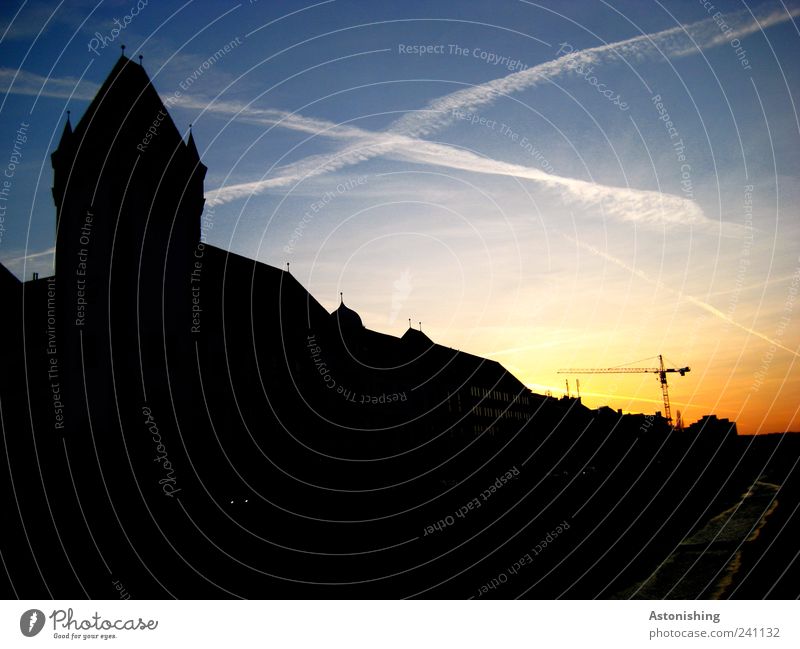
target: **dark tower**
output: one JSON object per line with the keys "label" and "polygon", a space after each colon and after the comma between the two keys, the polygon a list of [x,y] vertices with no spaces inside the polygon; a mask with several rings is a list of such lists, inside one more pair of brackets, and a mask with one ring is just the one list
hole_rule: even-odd
{"label": "dark tower", "polygon": [[[143,67],[122,55],[74,129],[68,119],[58,149],[51,155],[54,172],[53,195],[57,207],[55,264],[58,293],[59,346],[68,369],[80,372],[93,368],[98,387],[116,385],[120,367],[146,370],[154,359],[163,359],[166,339],[176,335],[174,314],[189,309],[188,276],[193,253],[200,239],[200,224],[204,201],[203,182],[206,171],[191,135],[185,143]],[[83,394],[76,394],[70,401],[84,402]]]}
{"label": "dark tower", "polygon": [[[56,204],[56,274],[62,281],[67,276],[87,277],[92,287],[107,286],[110,273],[116,280],[121,274],[142,282],[142,271],[156,275],[159,261],[184,258],[199,241],[205,167],[201,162],[192,135],[185,143],[143,68],[122,55],[74,130],[68,120],[58,148],[52,155],[54,174],[53,194]],[[76,275],[79,265],[86,275]],[[87,258],[79,264],[78,256]]]}

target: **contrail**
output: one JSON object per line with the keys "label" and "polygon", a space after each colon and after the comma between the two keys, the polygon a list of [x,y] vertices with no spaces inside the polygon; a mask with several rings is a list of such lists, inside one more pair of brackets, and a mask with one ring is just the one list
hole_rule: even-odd
{"label": "contrail", "polygon": [[61,78],[55,77],[47,77],[24,70],[17,70],[0,66],[0,95],[5,94],[32,96],[41,96],[53,98],[70,99],[90,101],[95,97],[100,88],[98,84],[84,80],[79,83],[78,79],[70,77]]}
{"label": "contrail", "polygon": [[[208,205],[214,206],[274,189],[288,187],[308,178],[321,175],[380,156],[474,172],[525,178],[560,192],[566,202],[602,206],[606,214],[619,219],[657,225],[679,224],[696,226],[719,227],[718,223],[706,218],[697,204],[682,197],[651,191],[603,185],[548,173],[542,170],[490,159],[457,148],[420,139],[450,124],[455,111],[469,111],[492,103],[500,98],[572,72],[578,63],[584,66],[688,56],[786,21],[800,14],[799,8],[789,10],[762,12],[753,21],[745,10],[725,15],[726,22],[733,31],[723,35],[713,17],[685,26],[681,26],[563,55],[555,59],[497,79],[448,94],[429,103],[424,110],[406,113],[383,132],[375,132],[276,110],[255,108],[233,102],[204,103],[186,96],[166,99],[169,104],[235,117],[247,121],[348,141],[348,146],[333,153],[313,155],[278,169],[275,177],[222,187],[207,193]],[[10,92],[60,97],[68,97],[77,82],[73,79],[46,78],[22,70]],[[90,100],[96,91],[96,85],[84,82],[73,96]],[[0,82],[10,82],[16,71],[0,67]]]}
{"label": "contrail", "polygon": [[[452,150],[439,149],[444,155],[432,160],[429,156],[422,160],[419,146],[428,143],[418,138],[430,135],[454,121],[454,111],[473,111],[500,98],[572,72],[577,64],[596,65],[626,61],[659,60],[665,57],[683,57],[726,42],[712,17],[685,27],[681,26],[567,54],[558,58],[488,82],[451,93],[432,101],[423,110],[406,113],[382,133],[372,132],[350,126],[342,127],[324,121],[242,107],[236,115],[254,121],[264,119],[263,123],[335,138],[353,139],[356,144],[333,153],[311,156],[277,170],[278,175],[272,178],[219,188],[209,193],[209,204],[213,206],[276,188],[290,186],[304,179],[333,171],[380,156],[450,167]],[[605,186],[525,168],[524,179],[559,185],[565,198],[585,203],[598,200],[614,215],[627,214],[627,220],[638,220],[635,213],[645,207],[643,221],[660,222],[673,219],[686,223],[712,225],[694,201],[657,192],[641,192],[634,189]],[[740,38],[800,15],[800,8],[792,11],[763,13],[753,21],[747,11],[731,13],[725,17],[734,37]],[[482,158],[481,172],[519,175],[518,171],[510,174],[503,171],[504,163]],[[632,200],[635,204],[624,206],[620,202]],[[674,217],[685,212],[688,218]]]}
{"label": "contrail", "polygon": [[651,34],[646,34],[616,42],[565,54],[558,58],[480,85],[458,91],[432,101],[424,110],[407,114],[392,124],[391,130],[414,136],[427,135],[453,122],[453,110],[473,111],[500,98],[535,86],[575,70],[577,66],[598,65],[628,61],[638,62],[682,57],[729,42],[729,38],[742,38],[760,30],[792,19],[800,14],[800,7],[786,12],[773,10],[751,19],[750,13],[744,10],[726,15],[725,21],[734,30],[730,36],[722,34],[714,18],[708,18],[686,26],[679,26]]}
{"label": "contrail", "polygon": [[[333,171],[352,163],[353,159],[361,161],[379,154],[389,158],[477,173],[512,177],[534,181],[558,193],[566,203],[587,206],[601,205],[603,215],[623,221],[632,221],[647,225],[689,225],[717,230],[720,224],[707,218],[697,204],[684,198],[654,191],[604,185],[548,173],[540,169],[496,160],[453,146],[396,134],[361,132],[359,145],[343,151],[339,157],[322,154],[310,157],[283,168],[281,174],[268,179],[224,187],[206,194],[208,205],[213,206],[276,188],[290,186],[309,178]],[[357,129],[346,127],[349,132]]]}
{"label": "contrail", "polygon": [[641,279],[662,289],[702,309],[729,324],[747,333],[757,337],[791,354],[796,357],[800,357],[800,353],[788,347],[758,331],[740,324],[723,312],[709,304],[691,295],[674,290],[667,286],[660,280],[655,280],[649,277],[644,271],[633,268],[623,261],[591,245],[579,241],[563,233],[566,239],[583,249],[616,265],[628,271]]}

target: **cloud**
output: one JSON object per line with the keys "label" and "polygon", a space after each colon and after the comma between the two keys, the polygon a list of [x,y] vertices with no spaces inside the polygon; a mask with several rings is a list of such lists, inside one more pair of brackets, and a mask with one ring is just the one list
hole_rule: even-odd
{"label": "cloud", "polygon": [[[742,37],[767,27],[789,20],[800,12],[796,9],[785,13],[771,12],[753,20],[745,10],[731,14],[725,19],[733,31],[723,35],[717,22],[709,18],[685,27],[677,27],[617,42],[566,54],[554,60],[475,86],[454,92],[430,102],[424,109],[407,113],[393,123],[387,131],[378,133],[290,114],[229,105],[208,108],[213,112],[236,111],[243,119],[333,138],[352,140],[349,146],[333,153],[310,156],[298,162],[276,169],[272,178],[223,187],[209,193],[209,203],[213,205],[243,198],[274,188],[291,186],[308,177],[319,175],[381,156],[475,172],[511,176],[534,181],[559,192],[566,203],[600,206],[608,217],[659,227],[673,225],[715,227],[720,225],[704,216],[700,207],[692,201],[659,192],[609,186],[559,176],[536,169],[493,160],[440,144],[434,144],[420,138],[431,135],[453,121],[455,111],[473,111],[498,99],[574,71],[576,64],[594,65],[684,56],[719,45],[734,37]],[[734,234],[735,226],[724,225],[725,234]]]}
{"label": "cloud", "polygon": [[99,85],[72,77],[47,77],[27,71],[2,67],[0,71],[0,94],[12,94],[38,96],[41,92],[42,96],[54,98],[71,98],[81,100],[91,101],[99,90]]}
{"label": "cloud", "polygon": [[[11,20],[0,21],[0,41],[7,40],[27,40],[38,36],[40,32],[45,32],[52,28],[53,24],[52,20],[56,15],[56,10],[45,5],[35,5],[26,7],[24,2]],[[26,11],[22,12],[24,7]]]}
{"label": "cloud", "polygon": [[568,240],[581,248],[626,270],[639,278],[688,302],[721,320],[782,350],[787,352],[796,357],[800,357],[800,353],[788,347],[760,332],[737,322],[732,318],[717,308],[691,295],[672,289],[659,280],[652,279],[643,271],[632,267],[623,261],[586,243],[578,241],[567,235],[562,235]]}
{"label": "cloud", "polygon": [[2,264],[11,272],[21,279],[29,279],[34,272],[38,273],[42,276],[49,276],[53,274],[55,248],[51,247],[42,251],[25,254],[19,250],[13,253],[15,256],[3,259]]}
{"label": "cloud", "polygon": [[[716,30],[711,35],[707,47],[729,44],[734,39],[742,39],[750,35],[800,16],[800,7],[786,10],[774,10],[769,13],[759,12],[752,21],[743,21],[739,20],[729,21],[725,18],[726,23],[730,30],[723,32],[716,22],[708,26],[708,30]],[[693,46],[676,52],[674,56],[683,56],[690,55],[696,52],[696,48]],[[738,17],[750,15],[743,11],[733,15]]]}
{"label": "cloud", "polygon": [[733,29],[732,35],[724,35],[712,17],[686,26],[675,27],[652,34],[647,34],[621,41],[573,52],[563,48],[567,53],[555,59],[476,86],[463,89],[432,101],[422,110],[408,113],[391,125],[390,130],[412,136],[430,135],[453,121],[453,112],[457,110],[471,112],[498,99],[562,76],[575,73],[578,65],[582,67],[628,62],[638,62],[685,56],[726,43],[732,38],[740,38],[758,31],[762,27],[768,27],[787,21],[800,14],[800,8],[785,12],[771,12],[755,20],[744,10],[726,16],[727,25]]}
{"label": "cloud", "polygon": [[432,164],[476,173],[500,175],[531,180],[559,193],[565,203],[586,207],[600,207],[604,215],[621,221],[634,222],[648,226],[690,225],[715,228],[717,224],[705,217],[699,206],[695,203],[680,197],[653,191],[611,186],[550,174],[542,170],[483,157],[471,152],[447,145],[418,141],[413,148],[393,154],[412,162]]}
{"label": "cloud", "polygon": [[[600,206],[608,217],[652,225],[676,224],[713,227],[713,222],[705,218],[697,204],[679,197],[657,192],[609,186],[550,174],[538,169],[491,159],[455,147],[388,132],[373,132],[350,125],[310,118],[280,110],[254,108],[235,102],[208,103],[183,95],[169,101],[169,105],[228,116],[271,127],[278,126],[296,131],[350,142],[350,146],[334,155],[319,154],[279,168],[275,177],[227,186],[207,193],[208,205],[215,206],[275,189],[291,186],[309,178],[321,175],[380,156],[421,164],[427,164],[476,173],[508,176],[539,182],[547,188],[558,191],[565,202],[585,206]],[[43,95],[68,99],[78,83],[78,79],[47,77],[21,70],[12,88],[16,94]],[[91,100],[97,92],[98,85],[82,81],[72,98]],[[0,67],[0,83],[10,83],[17,71]]]}
{"label": "cloud", "polygon": [[[20,6],[12,16],[13,7],[8,7],[7,13],[9,17],[0,20],[0,42],[13,41],[28,41],[51,33],[59,28],[70,33],[82,27],[85,20],[87,9],[93,13],[96,8],[97,0],[69,0],[69,3],[55,3],[33,2],[12,3]],[[7,2],[3,5],[12,5]]]}
{"label": "cloud", "polygon": [[547,189],[557,192],[565,203],[585,207],[600,207],[603,215],[614,219],[659,227],[675,225],[717,228],[718,224],[706,218],[697,204],[684,198],[652,191],[610,186],[551,174],[536,168],[500,161],[449,145],[388,132],[373,132],[350,126],[340,126],[331,122],[301,118],[294,122],[281,120],[297,117],[288,115],[266,114],[260,117],[251,114],[250,119],[263,119],[265,124],[278,125],[315,134],[319,133],[354,140],[356,144],[341,150],[336,155],[320,154],[277,169],[274,175],[267,179],[227,186],[207,193],[207,202],[212,206],[282,187],[289,187],[309,178],[334,171],[380,155],[391,159],[476,173],[512,177],[537,182]]}
{"label": "cloud", "polygon": [[[279,127],[348,143],[336,152],[309,156],[296,162],[276,168],[273,177],[220,187],[207,193],[208,205],[213,206],[237,200],[274,189],[290,187],[304,180],[379,157],[443,167],[476,173],[508,176],[532,181],[558,193],[567,204],[601,208],[604,215],[618,220],[659,227],[678,225],[714,229],[721,225],[705,217],[697,204],[681,197],[648,190],[611,186],[560,176],[538,169],[491,159],[465,150],[423,139],[452,122],[454,111],[472,111],[505,96],[572,72],[577,64],[596,65],[684,56],[739,38],[788,20],[800,13],[800,8],[785,12],[763,12],[754,19],[745,10],[725,16],[730,30],[725,35],[712,17],[685,27],[677,27],[567,54],[531,68],[437,98],[421,110],[407,113],[385,131],[377,132],[279,110],[255,108],[248,104],[226,101],[208,103],[185,95],[171,98],[168,105],[220,115],[273,128]],[[97,91],[98,85],[76,80],[72,78],[47,78],[29,72],[0,68],[0,83],[15,93],[67,98],[91,99]],[[725,232],[736,227],[724,225]]]}

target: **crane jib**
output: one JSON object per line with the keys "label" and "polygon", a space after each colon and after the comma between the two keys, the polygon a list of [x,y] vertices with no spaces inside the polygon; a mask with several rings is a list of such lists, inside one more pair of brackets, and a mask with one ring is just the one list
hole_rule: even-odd
{"label": "crane jib", "polygon": [[657,374],[660,380],[666,420],[670,425],[672,422],[671,409],[668,392],[667,373],[678,373],[682,376],[691,371],[689,366],[678,368],[668,368],[664,367],[663,356],[658,356],[660,366],[656,368],[616,367],[608,368],[563,368],[557,371],[562,374],[594,374],[617,373],[653,373]]}

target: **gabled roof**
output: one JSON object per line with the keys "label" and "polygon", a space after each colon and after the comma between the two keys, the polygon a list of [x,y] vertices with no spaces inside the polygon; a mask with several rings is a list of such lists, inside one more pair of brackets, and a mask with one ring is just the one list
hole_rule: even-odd
{"label": "gabled roof", "polygon": [[419,345],[431,346],[434,344],[432,340],[420,330],[409,327],[401,338],[404,342]]}

